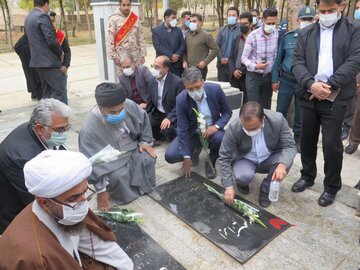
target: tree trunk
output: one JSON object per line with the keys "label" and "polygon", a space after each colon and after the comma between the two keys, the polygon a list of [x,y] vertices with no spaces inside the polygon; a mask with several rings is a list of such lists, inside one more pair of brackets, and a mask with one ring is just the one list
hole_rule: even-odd
{"label": "tree trunk", "polygon": [[84,5],[85,13],[87,20],[88,29],[89,33],[90,41],[92,44],[94,41],[93,39],[92,32],[90,18],[88,11],[88,4],[87,0],[83,0]]}
{"label": "tree trunk", "polygon": [[216,3],[216,10],[218,15],[219,27],[222,27],[224,24],[224,4],[225,0],[217,0]]}
{"label": "tree trunk", "polygon": [[154,25],[157,26],[159,21],[158,8],[158,0],[154,0],[153,3],[153,8],[154,12],[153,10],[154,18]]}
{"label": "tree trunk", "polygon": [[12,27],[11,18],[9,7],[7,0],[4,0],[4,4],[7,18],[8,37],[9,37],[9,47],[10,51],[13,51],[14,47],[13,49],[12,31]]}
{"label": "tree trunk", "polygon": [[298,13],[302,6],[304,6],[304,0],[288,0],[287,7],[287,14],[288,22],[287,27],[288,25],[288,31],[291,31],[298,28],[298,23],[297,21]]}
{"label": "tree trunk", "polygon": [[80,9],[80,5],[79,0],[74,0],[75,2],[76,11],[77,19],[77,23],[80,24],[81,24]]}
{"label": "tree trunk", "polygon": [[[68,39],[68,35],[66,21],[65,13],[64,11],[63,0],[59,0],[61,15],[61,21],[63,25],[64,33],[65,31],[65,35]],[[61,23],[60,24],[61,26]]]}
{"label": "tree trunk", "polygon": [[284,13],[285,1],[286,0],[282,0],[281,10],[280,17],[280,23],[282,21]]}
{"label": "tree trunk", "polygon": [[240,10],[240,14],[241,13],[245,12],[245,2],[244,4],[245,0],[241,0],[239,10]]}
{"label": "tree trunk", "polygon": [[351,0],[349,4],[349,9],[347,10],[349,10],[348,14],[350,14],[347,16],[353,19],[354,17],[354,15],[356,4],[357,1],[355,0]]}
{"label": "tree trunk", "polygon": [[237,0],[234,0],[234,7],[239,8],[239,2],[241,1]]}
{"label": "tree trunk", "polygon": [[0,0],[0,3],[3,16],[5,31],[5,42],[7,45],[8,41],[7,26],[7,22],[5,13],[5,9],[4,5],[3,0]]}

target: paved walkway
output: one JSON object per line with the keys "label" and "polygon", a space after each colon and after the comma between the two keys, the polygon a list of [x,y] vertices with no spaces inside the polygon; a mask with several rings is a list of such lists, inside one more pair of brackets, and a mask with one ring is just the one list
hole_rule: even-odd
{"label": "paved walkway", "polygon": [[[358,182],[360,175],[359,167],[360,151],[352,155],[344,155],[342,176],[344,185],[338,194],[336,202],[331,206],[324,208],[318,206],[317,200],[322,191],[323,168],[321,142],[319,142],[318,167],[318,176],[315,185],[301,194],[293,194],[290,189],[292,184],[298,179],[301,166],[299,154],[296,156],[294,164],[287,178],[283,181],[279,202],[270,206],[268,210],[295,225],[276,238],[244,265],[240,264],[147,196],[144,196],[125,206],[143,213],[146,221],[141,227],[173,256],[188,269],[319,269],[360,269],[360,250],[359,245],[360,219],[355,216],[355,208],[357,190],[350,188]],[[72,127],[67,145],[73,150],[78,150],[77,141],[78,132],[85,115],[95,103],[94,90],[99,81],[95,45],[72,46],[72,64],[69,70],[69,105],[72,109],[74,115],[71,120]],[[17,126],[28,120],[36,101],[31,101],[30,94],[26,92],[26,84],[19,59],[15,53],[0,55],[0,111],[0,142]],[[161,184],[181,176],[181,164],[170,165],[165,162],[163,156],[166,144],[156,148],[159,156],[156,167],[157,183]],[[251,187],[251,192],[245,198],[257,204],[258,190],[263,175],[258,175],[257,180]],[[149,54],[146,60],[148,66],[152,63],[154,56],[153,48],[148,47]],[[210,65],[208,77],[216,77],[215,61]],[[204,163],[194,169],[204,176]],[[234,117],[238,116],[238,111],[234,111]],[[220,183],[218,176],[214,181]],[[275,108],[275,97],[274,95],[273,108]]]}

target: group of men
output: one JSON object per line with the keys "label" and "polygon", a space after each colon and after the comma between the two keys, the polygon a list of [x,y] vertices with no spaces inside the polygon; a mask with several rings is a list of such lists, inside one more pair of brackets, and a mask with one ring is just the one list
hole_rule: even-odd
{"label": "group of men", "polygon": [[[109,56],[118,67],[120,83],[101,83],[95,89],[96,105],[88,112],[79,134],[79,153],[69,151],[64,144],[68,136],[71,111],[59,96],[44,98],[36,105],[29,122],[23,124],[10,133],[0,145],[0,234],[0,268],[16,268],[109,269],[133,269],[132,262],[116,243],[115,236],[107,226],[89,210],[88,202],[96,191],[98,209],[107,211],[112,203],[125,204],[153,190],[156,184],[155,167],[157,156],[154,145],[162,136],[170,141],[164,159],[169,163],[182,162],[185,176],[191,176],[191,167],[198,163],[202,146],[200,136],[204,136],[208,143],[211,165],[206,163],[205,174],[210,180],[216,177],[215,161],[219,160],[225,201],[231,205],[235,196],[235,187],[241,194],[248,194],[256,173],[267,173],[260,187],[259,204],[267,208],[271,203],[268,197],[271,181],[282,181],[290,169],[297,151],[296,141],[300,141],[302,166],[301,177],[292,187],[292,192],[301,192],[313,185],[316,177],[316,160],[318,136],[321,126],[325,166],[324,191],[317,202],[322,206],[331,205],[341,187],[342,145],[341,136],[346,108],[356,92],[355,76],[360,69],[360,25],[349,20],[342,15],[345,5],[342,0],[318,0],[319,22],[312,22],[316,12],[308,6],[300,10],[298,23],[302,29],[286,33],[278,45],[278,34],[275,28],[277,13],[273,7],[263,11],[262,25],[249,13],[240,14],[236,8],[228,8],[228,24],[220,30],[217,41],[201,28],[202,15],[182,13],[183,25],[176,28],[176,10],[165,10],[164,23],[153,29],[153,42],[157,55],[151,70],[143,66],[146,50],[139,19],[131,10],[131,0],[120,0],[120,9],[109,20],[107,41]],[[63,56],[44,15],[48,8],[48,1],[40,7],[36,7],[27,21],[30,50],[32,45],[30,34],[35,23],[43,21],[57,65],[40,75],[43,84],[51,88],[53,80],[60,82],[61,63]],[[205,82],[208,64],[218,55],[218,78],[225,78],[246,93],[246,101],[241,108],[239,116],[229,122],[232,115],[226,96],[219,85]],[[301,107],[301,128],[293,135],[284,116],[295,91]],[[92,166],[88,159],[109,145],[120,152],[113,160]],[[272,90],[282,92],[283,107],[276,112],[270,110]],[[205,122],[205,133],[201,132],[194,108],[201,113]],[[13,254],[15,249],[21,253],[20,257]],[[95,190],[87,186],[92,183]]]}

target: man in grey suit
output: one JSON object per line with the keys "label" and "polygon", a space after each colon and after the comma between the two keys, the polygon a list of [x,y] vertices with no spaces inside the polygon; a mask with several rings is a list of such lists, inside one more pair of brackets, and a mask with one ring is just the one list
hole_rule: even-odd
{"label": "man in grey suit", "polygon": [[34,67],[38,72],[41,81],[42,93],[42,98],[55,98],[65,103],[66,99],[65,74],[60,70],[64,56],[63,50],[59,44],[56,33],[49,16],[46,14],[50,11],[49,4],[49,0],[34,0],[34,4],[35,8],[30,12],[25,21],[25,32],[27,35],[29,41],[31,57],[30,62],[30,67]]}
{"label": "man in grey suit", "polygon": [[152,75],[147,67],[140,65],[136,65],[134,57],[132,53],[125,53],[120,56],[120,64],[122,72],[119,77],[119,81],[124,88],[126,93],[127,98],[132,100],[140,106],[141,108],[146,109],[148,105],[150,98],[150,91],[149,86],[151,83],[156,84],[155,79]]}
{"label": "man in grey suit", "polygon": [[244,104],[240,111],[240,120],[236,119],[232,121],[225,133],[220,149],[219,157],[223,185],[226,189],[224,194],[226,202],[230,204],[234,201],[235,192],[232,179],[235,179],[239,192],[245,194],[249,194],[249,184],[255,180],[255,173],[267,173],[267,177],[263,181],[260,189],[259,202],[260,206],[264,207],[268,207],[271,203],[268,197],[269,189],[271,181],[282,181],[287,174],[292,164],[297,151],[295,142],[291,134],[286,119],[279,113],[264,109],[259,103],[252,101]]}
{"label": "man in grey suit", "polygon": [[162,134],[171,142],[176,136],[176,124],[177,120],[176,113],[176,97],[184,88],[181,78],[170,71],[171,67],[171,61],[167,56],[163,55],[157,57],[154,62],[152,71],[153,75],[156,79],[155,85],[152,85],[150,95],[151,99],[148,108],[148,113],[152,127],[153,136],[156,141],[161,140]]}

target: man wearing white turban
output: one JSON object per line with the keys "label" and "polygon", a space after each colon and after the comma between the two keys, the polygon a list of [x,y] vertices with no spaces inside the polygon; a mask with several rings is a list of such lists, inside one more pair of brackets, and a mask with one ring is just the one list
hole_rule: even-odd
{"label": "man wearing white turban", "polygon": [[92,168],[88,159],[82,153],[66,151],[45,150],[34,158],[26,163],[24,167],[25,184],[31,194],[35,195],[35,201],[24,209],[13,221],[0,238],[0,269],[69,269],[74,270],[79,269],[133,269],[133,262],[119,246],[116,242],[116,237],[109,227],[89,209],[88,201],[93,197],[94,193],[88,186],[87,177],[92,173]]}
{"label": "man wearing white turban", "polygon": [[13,130],[0,144],[0,235],[21,210],[34,200],[34,196],[30,194],[25,186],[23,168],[25,163],[46,149],[67,149],[64,145],[68,135],[68,130],[70,129],[69,118],[71,114],[71,110],[68,106],[56,99],[42,99],[35,107],[29,121],[22,124]]}

